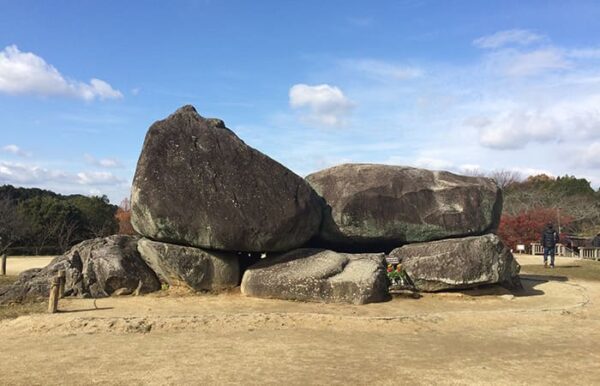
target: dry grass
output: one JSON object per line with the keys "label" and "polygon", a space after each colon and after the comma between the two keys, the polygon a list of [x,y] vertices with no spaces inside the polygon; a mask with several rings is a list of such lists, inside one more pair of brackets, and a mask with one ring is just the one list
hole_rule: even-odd
{"label": "dry grass", "polygon": [[[43,302],[27,302],[29,303],[10,305],[0,305],[0,321],[6,319],[12,319],[24,315],[43,312],[46,308],[46,304]],[[0,276],[0,288],[6,285],[9,285],[13,283],[17,280],[17,276]]]}
{"label": "dry grass", "polygon": [[[571,260],[563,259],[559,265],[554,269],[544,268],[541,262],[541,256],[531,257],[526,261],[522,261],[521,273],[524,275],[538,275],[553,278],[553,277],[572,280],[600,281],[600,262],[575,259]],[[28,303],[15,305],[0,305],[0,320],[11,319],[24,315],[45,312],[46,306],[46,302],[32,302]],[[17,280],[17,276],[0,276],[0,287],[11,284]],[[173,289],[169,290],[170,295],[189,296],[194,296],[186,292],[184,293],[179,293]],[[163,291],[152,295],[156,297],[167,296],[167,292]],[[532,261],[537,261],[539,257],[540,263],[532,264]]]}
{"label": "dry grass", "polygon": [[0,287],[2,287],[6,285],[9,285],[13,283],[17,280],[17,276],[0,276]]}
{"label": "dry grass", "polygon": [[12,319],[16,318],[20,316],[39,313],[45,312],[47,306],[45,302],[34,302],[32,303],[19,304],[11,305],[0,305],[0,321],[7,319]]}
{"label": "dry grass", "polygon": [[572,280],[600,281],[600,262],[597,261],[574,259],[570,262],[565,263],[563,259],[561,264],[557,265],[554,269],[546,268],[541,264],[542,258],[540,255],[540,263],[536,264],[523,264],[521,270],[521,274],[528,274],[541,275],[551,277],[565,277]]}

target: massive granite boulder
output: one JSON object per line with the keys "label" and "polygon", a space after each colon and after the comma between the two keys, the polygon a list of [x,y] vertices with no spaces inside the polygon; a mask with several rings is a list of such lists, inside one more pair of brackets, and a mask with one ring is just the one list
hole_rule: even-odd
{"label": "massive granite boulder", "polygon": [[501,189],[490,179],[486,178],[462,176],[442,171],[433,171],[409,167],[367,164],[344,164],[309,175],[306,179],[328,204],[319,236],[320,245],[337,250],[356,251],[388,251],[403,244],[455,237],[484,234],[494,230],[498,225],[502,207]]}
{"label": "massive granite boulder", "polygon": [[144,238],[139,241],[138,250],[141,256],[157,275],[162,282],[174,286],[183,286],[198,291],[206,290],[215,291],[236,287],[239,283],[240,278],[239,259],[237,255],[233,253],[210,251],[192,247],[188,247],[154,241]]}
{"label": "massive granite boulder", "polygon": [[164,120],[154,123],[147,133],[133,182],[132,193],[132,223],[136,231],[151,239],[178,244],[218,250],[257,252],[286,251],[303,245],[319,231],[323,202],[304,180],[277,162],[244,143],[218,119],[207,119],[200,116],[192,106],[184,106]]}
{"label": "massive granite boulder", "polygon": [[34,299],[48,296],[50,288],[50,280],[57,275],[59,270],[66,270],[65,296],[72,296],[107,297],[118,291],[122,293],[133,293],[141,281],[140,294],[160,290],[160,283],[154,272],[145,264],[137,251],[137,237],[118,235],[102,238],[90,239],[74,246],[66,253],[53,259],[48,266],[25,271],[20,274],[18,279],[11,287],[6,287],[0,291],[0,303],[21,302],[28,299]]}
{"label": "massive granite boulder", "polygon": [[383,254],[348,254],[319,249],[298,249],[276,257],[266,259],[250,267],[243,275],[241,287],[242,293],[248,296],[267,298],[321,302],[362,304],[387,300],[389,296],[388,290],[389,282],[385,271]]}
{"label": "massive granite boulder", "polygon": [[435,241],[431,242],[406,245],[391,251],[390,256],[398,258],[404,271],[417,290],[428,292],[475,287],[481,285],[498,283],[508,288],[521,288],[519,276],[520,267],[507,247],[503,245],[499,237],[493,234]]}

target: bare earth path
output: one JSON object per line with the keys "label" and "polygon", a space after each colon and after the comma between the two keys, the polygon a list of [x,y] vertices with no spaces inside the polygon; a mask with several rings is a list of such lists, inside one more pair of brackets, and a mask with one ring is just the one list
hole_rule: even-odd
{"label": "bare earth path", "polygon": [[246,298],[237,293],[195,296],[157,295],[96,300],[84,299],[61,300],[62,313],[53,315],[37,314],[0,322],[0,384],[228,384],[473,384],[599,384],[600,377],[600,282],[569,278],[561,273],[580,269],[584,262],[572,259],[559,260],[559,269],[528,275],[527,264],[539,264],[540,258],[522,256],[525,291],[513,294],[496,288],[469,292],[427,295],[420,299],[398,298],[386,303],[363,306],[311,304]]}
{"label": "bare earth path", "polygon": [[54,257],[52,256],[38,256],[34,257],[12,256],[7,257],[7,275],[17,275],[23,271],[28,269],[35,268],[40,268],[44,267],[49,264]]}

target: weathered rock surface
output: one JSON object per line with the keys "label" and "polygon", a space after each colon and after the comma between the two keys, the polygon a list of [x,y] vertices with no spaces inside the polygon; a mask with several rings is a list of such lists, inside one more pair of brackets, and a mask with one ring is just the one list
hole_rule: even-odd
{"label": "weathered rock surface", "polygon": [[399,166],[364,164],[344,164],[309,175],[306,179],[328,204],[319,236],[322,245],[338,250],[359,251],[369,250],[386,251],[407,243],[421,242],[454,237],[484,234],[494,230],[498,225],[502,207],[501,191],[491,179],[456,175],[448,172],[436,171]]}
{"label": "weathered rock surface", "polygon": [[453,289],[462,289],[480,285],[497,283],[509,288],[520,288],[521,284],[518,276],[520,268],[509,249],[504,246],[499,237],[493,234],[488,234],[483,236],[476,236],[406,245],[392,251],[390,255],[399,259],[402,267],[416,288],[421,291],[429,292]]}
{"label": "weathered rock surface", "polygon": [[144,238],[139,241],[138,250],[141,256],[157,275],[162,282],[174,286],[184,286],[196,291],[207,290],[221,290],[235,287],[240,283],[239,257],[233,253],[210,251],[192,247],[188,247],[154,241]]}
{"label": "weathered rock surface", "polygon": [[301,246],[319,231],[323,202],[304,180],[277,162],[244,143],[218,119],[206,119],[200,116],[192,106],[184,106],[164,120],[154,123],[148,131],[137,167],[132,189],[132,224],[139,233],[151,239],[203,248],[233,251],[263,252],[270,251],[286,251]]}
{"label": "weathered rock surface", "polygon": [[266,259],[249,268],[244,274],[241,286],[242,293],[248,296],[294,300],[322,302],[333,302],[359,304],[383,301],[389,299],[388,288],[388,281],[383,262],[384,258],[383,254],[349,254],[317,249],[298,249],[276,257]]}
{"label": "weathered rock surface", "polygon": [[88,240],[74,246],[66,254],[56,257],[47,267],[28,270],[20,274],[18,280],[12,286],[3,288],[0,293],[0,303],[20,302],[25,300],[48,296],[51,278],[56,276],[59,270],[66,270],[65,295],[99,297],[106,297],[111,295],[116,291],[132,293],[136,290],[140,281],[143,282],[139,292],[144,293],[160,290],[160,282],[154,273],[144,262],[137,251],[137,237],[116,235],[103,238],[99,238]]}

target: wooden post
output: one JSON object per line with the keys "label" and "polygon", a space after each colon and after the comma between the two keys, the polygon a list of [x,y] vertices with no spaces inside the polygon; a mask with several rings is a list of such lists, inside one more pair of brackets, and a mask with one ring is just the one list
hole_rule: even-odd
{"label": "wooden post", "polygon": [[59,292],[60,282],[61,280],[59,276],[57,276],[52,278],[50,292],[49,297],[48,312],[51,313],[56,313],[58,309]]}
{"label": "wooden post", "polygon": [[1,272],[0,272],[2,276],[5,276],[6,274],[6,266],[7,258],[6,254],[3,254],[1,258]]}
{"label": "wooden post", "polygon": [[139,296],[141,292],[141,289],[143,284],[142,280],[139,280],[138,285],[134,292],[133,291],[133,296]]}
{"label": "wooden post", "polygon": [[65,270],[59,270],[58,273],[58,277],[60,278],[59,289],[59,298],[63,298],[64,296],[66,281],[66,274]]}

